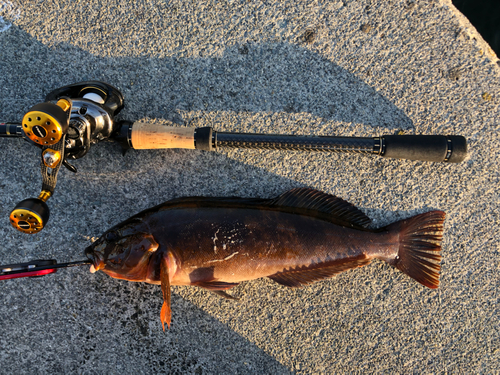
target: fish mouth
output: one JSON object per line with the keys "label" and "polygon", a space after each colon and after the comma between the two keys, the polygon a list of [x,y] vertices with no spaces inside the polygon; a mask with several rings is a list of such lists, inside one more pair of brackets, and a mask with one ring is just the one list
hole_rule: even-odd
{"label": "fish mouth", "polygon": [[104,268],[105,264],[100,255],[100,254],[93,250],[92,246],[90,246],[86,248],[85,253],[88,259],[92,261],[92,264],[90,268],[90,273],[94,273]]}

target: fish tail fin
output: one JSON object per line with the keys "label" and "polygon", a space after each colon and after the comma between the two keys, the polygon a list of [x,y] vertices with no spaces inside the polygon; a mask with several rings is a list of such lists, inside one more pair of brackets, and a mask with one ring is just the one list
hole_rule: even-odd
{"label": "fish tail fin", "polygon": [[437,288],[439,284],[440,262],[442,258],[440,254],[443,229],[443,224],[445,217],[445,212],[441,211],[431,211],[392,224],[387,227],[388,230],[399,232],[399,249],[397,257],[386,261],[423,285],[433,289]]}

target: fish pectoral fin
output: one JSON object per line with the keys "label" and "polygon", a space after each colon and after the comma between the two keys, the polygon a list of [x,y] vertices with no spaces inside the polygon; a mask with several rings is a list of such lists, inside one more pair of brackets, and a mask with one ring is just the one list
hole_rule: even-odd
{"label": "fish pectoral fin", "polygon": [[171,291],[169,278],[168,265],[167,260],[163,259],[161,263],[160,277],[161,281],[161,288],[164,302],[163,303],[160,315],[163,329],[165,331],[164,323],[167,323],[168,328],[170,328],[171,318],[171,310],[170,306],[171,300]]}
{"label": "fish pectoral fin", "polygon": [[200,281],[196,282],[192,282],[191,285],[192,285],[207,289],[211,291],[220,291],[230,289],[240,284],[238,283],[229,283],[218,281]]}
{"label": "fish pectoral fin", "polygon": [[222,290],[212,290],[213,293],[216,294],[221,297],[232,300],[239,300],[239,298],[233,296],[227,293]]}
{"label": "fish pectoral fin", "polygon": [[369,264],[370,260],[363,255],[358,257],[345,260],[321,263],[310,266],[299,267],[281,272],[268,276],[272,280],[282,285],[289,287],[301,287],[320,280],[332,277],[336,274],[355,268]]}
{"label": "fish pectoral fin", "polygon": [[162,325],[163,331],[165,331],[165,328],[164,323],[167,323],[168,328],[170,329],[171,317],[171,312],[170,305],[165,302],[164,300],[161,311],[161,316],[160,314]]}

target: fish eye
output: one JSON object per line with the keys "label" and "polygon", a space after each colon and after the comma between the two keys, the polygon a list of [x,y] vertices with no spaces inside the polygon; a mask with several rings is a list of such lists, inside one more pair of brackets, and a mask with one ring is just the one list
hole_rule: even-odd
{"label": "fish eye", "polygon": [[107,241],[115,241],[119,239],[119,237],[117,233],[113,231],[110,231],[104,235],[104,239]]}

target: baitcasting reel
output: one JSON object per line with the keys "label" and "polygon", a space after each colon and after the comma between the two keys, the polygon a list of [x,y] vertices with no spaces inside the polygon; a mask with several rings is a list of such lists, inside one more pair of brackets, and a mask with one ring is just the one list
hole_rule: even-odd
{"label": "baitcasting reel", "polygon": [[178,148],[214,151],[220,148],[241,148],[352,153],[370,154],[390,158],[455,163],[463,161],[467,153],[467,142],[463,136],[453,135],[387,135],[371,137],[296,136],[292,135],[217,132],[211,127],[181,127],[167,126],[143,122],[115,121],[115,117],[125,105],[123,95],[115,88],[105,83],[97,81],[88,81],[70,85],[54,90],[47,95],[44,103],[38,104],[31,108],[23,118],[22,123],[0,123],[0,137],[24,137],[41,149],[42,190],[38,198],[31,198],[21,201],[10,214],[10,223],[21,232],[32,234],[41,231],[49,219],[49,209],[46,202],[54,192],[59,170],[62,164],[73,173],[76,169],[67,160],[82,158],[89,150],[91,145],[107,139],[117,141],[126,149],[155,149]]}
{"label": "baitcasting reel", "polygon": [[41,156],[42,190],[38,198],[28,198],[17,204],[10,214],[10,221],[13,227],[24,233],[35,233],[43,229],[49,218],[50,211],[46,202],[52,195],[56,185],[58,172],[62,164],[72,172],[76,172],[76,168],[68,163],[67,159],[77,159],[83,157],[89,150],[91,145],[108,138],[115,132],[114,117],[123,108],[124,102],[122,94],[115,88],[102,82],[91,81],[66,86],[50,92],[45,98],[46,102],[35,105],[24,116],[20,126],[16,125],[16,133],[21,128],[21,133],[41,149]]}

